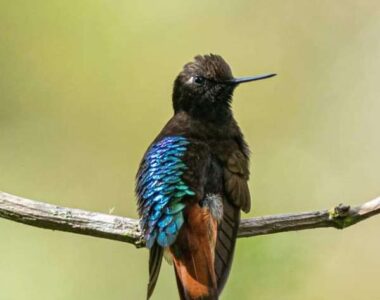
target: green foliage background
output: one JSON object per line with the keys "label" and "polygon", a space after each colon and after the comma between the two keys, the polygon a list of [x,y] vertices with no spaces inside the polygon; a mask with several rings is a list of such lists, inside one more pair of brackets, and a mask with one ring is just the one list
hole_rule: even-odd
{"label": "green foliage background", "polygon": [[[196,54],[215,53],[222,54],[232,66],[235,75],[250,75],[277,71],[278,77],[241,87],[235,92],[234,111],[253,151],[251,187],[255,207],[249,216],[327,208],[341,202],[359,203],[379,195],[380,139],[379,131],[380,99],[380,3],[376,1],[257,1],[119,1],[115,0],[43,1],[0,0],[0,190],[57,204],[104,212],[114,209],[115,214],[135,217],[134,177],[141,155],[171,114],[171,89],[174,78],[184,64]],[[305,299],[379,299],[380,252],[379,217],[344,231],[322,229],[239,240],[233,269],[222,299],[292,300]],[[101,300],[144,299],[147,279],[147,252],[122,243],[32,228],[0,219],[0,300],[82,299]],[[171,267],[164,264],[154,299],[177,299],[175,281]]]}

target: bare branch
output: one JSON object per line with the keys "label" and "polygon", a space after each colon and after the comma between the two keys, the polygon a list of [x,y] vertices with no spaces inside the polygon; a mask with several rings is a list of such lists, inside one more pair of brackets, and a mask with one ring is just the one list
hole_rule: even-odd
{"label": "bare branch", "polygon": [[37,201],[31,200],[5,193],[0,192],[0,217],[21,223],[30,225],[41,228],[64,231],[104,238],[121,241],[134,244],[138,246],[142,243],[138,220],[129,218],[93,212],[85,211],[80,209],[68,208]]}
{"label": "bare branch", "polygon": [[[142,247],[144,243],[139,226],[138,220],[124,217],[92,212],[79,209],[69,208],[59,206],[27,199],[9,194],[0,192],[0,217],[21,223],[41,228],[64,231],[125,242],[133,244],[137,247]],[[240,225],[238,237],[248,237],[290,231],[294,231],[317,228],[330,227],[341,229],[348,227],[377,214],[380,214],[380,197],[359,206],[353,207],[341,204],[330,210],[326,210],[289,214],[283,214],[251,218],[242,220]]]}

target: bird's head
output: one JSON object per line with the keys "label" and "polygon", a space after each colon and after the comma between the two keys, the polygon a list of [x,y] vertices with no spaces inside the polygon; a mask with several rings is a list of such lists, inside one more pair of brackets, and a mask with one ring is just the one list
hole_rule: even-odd
{"label": "bird's head", "polygon": [[173,105],[175,113],[184,111],[196,118],[214,120],[223,120],[223,118],[231,116],[230,104],[232,100],[233,91],[239,84],[272,77],[276,74],[271,74],[249,77],[234,78],[230,67],[220,55],[211,54],[202,56],[199,55],[194,58],[194,61],[186,64],[181,72],[177,77],[174,83],[173,98]]}

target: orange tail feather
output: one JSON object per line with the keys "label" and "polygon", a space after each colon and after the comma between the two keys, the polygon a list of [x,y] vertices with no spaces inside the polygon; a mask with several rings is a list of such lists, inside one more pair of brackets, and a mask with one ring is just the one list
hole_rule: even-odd
{"label": "orange tail feather", "polygon": [[211,216],[208,209],[201,208],[197,203],[186,210],[187,218],[188,222],[183,226],[175,244],[170,249],[173,256],[174,265],[179,293],[182,300],[217,300],[218,296],[215,271],[214,268],[214,257],[217,227],[217,223]]}

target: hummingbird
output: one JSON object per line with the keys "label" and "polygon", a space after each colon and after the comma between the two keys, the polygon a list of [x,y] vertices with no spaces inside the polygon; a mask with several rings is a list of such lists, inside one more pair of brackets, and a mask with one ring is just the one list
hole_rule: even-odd
{"label": "hummingbird", "polygon": [[175,80],[172,96],[174,114],[148,148],[143,157],[136,176],[136,193],[141,226],[146,245],[149,250],[149,280],[147,290],[147,300],[151,297],[158,278],[163,257],[167,258],[173,264],[180,300],[217,300],[227,280],[231,268],[240,220],[240,212],[249,213],[251,206],[251,199],[248,184],[250,151],[231,109],[233,92],[240,84],[273,77],[277,74],[235,78],[232,74],[231,68],[221,56],[213,54],[195,56],[193,61],[186,64]]}

